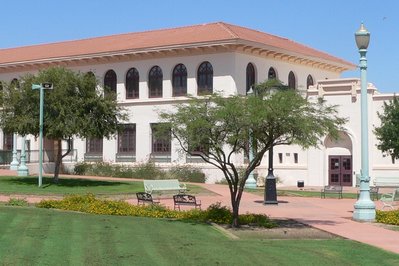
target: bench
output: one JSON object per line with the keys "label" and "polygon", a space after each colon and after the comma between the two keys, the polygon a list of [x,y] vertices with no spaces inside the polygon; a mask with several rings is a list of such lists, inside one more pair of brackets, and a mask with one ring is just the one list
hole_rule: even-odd
{"label": "bench", "polygon": [[383,209],[386,207],[388,207],[392,209],[394,209],[395,206],[399,206],[399,189],[395,189],[392,193],[387,193],[382,195],[380,199],[383,204]]}
{"label": "bench", "polygon": [[138,192],[137,194],[136,192],[137,202],[138,200],[137,205],[141,205],[139,204],[145,205],[146,203],[153,204],[158,204],[161,202],[158,200],[154,200],[151,194],[144,192]]}
{"label": "bench", "polygon": [[[373,200],[378,200],[379,198],[379,187],[375,186],[374,187],[370,186],[370,192],[369,190],[370,195],[370,199]],[[357,193],[357,198],[359,198],[360,194],[359,190]]]}
{"label": "bench", "polygon": [[328,186],[324,186],[324,187],[321,191],[321,198],[325,198],[325,195],[328,194],[338,194],[338,198],[341,199],[343,198],[342,194],[342,190],[343,190],[342,186],[334,185],[335,186],[329,185]]}
{"label": "bench", "polygon": [[178,191],[179,193],[183,193],[187,190],[185,184],[180,184],[178,180],[176,179],[168,179],[166,180],[143,180],[145,192],[149,194],[152,194],[152,192],[157,191]]}
{"label": "bench", "polygon": [[399,177],[376,177],[374,180],[374,185],[380,187],[391,187],[395,188],[399,187]]}
{"label": "bench", "polygon": [[196,197],[191,195],[183,194],[173,195],[174,206],[174,210],[176,210],[176,206],[180,212],[180,206],[193,206],[197,209],[198,206],[200,210],[201,208],[201,202],[200,200],[196,200]]}

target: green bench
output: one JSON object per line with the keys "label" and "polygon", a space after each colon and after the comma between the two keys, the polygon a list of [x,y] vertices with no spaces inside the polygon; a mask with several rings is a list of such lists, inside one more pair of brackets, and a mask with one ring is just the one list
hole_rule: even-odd
{"label": "green bench", "polygon": [[185,184],[180,184],[178,180],[176,179],[168,179],[164,180],[143,180],[145,192],[149,194],[151,194],[156,191],[177,191],[180,193],[184,193],[187,189]]}
{"label": "green bench", "polygon": [[383,204],[383,209],[386,207],[388,207],[392,209],[394,209],[395,206],[399,206],[399,189],[395,189],[392,193],[387,193],[382,195],[380,199]]}
{"label": "green bench", "polygon": [[321,198],[325,198],[326,196],[326,194],[337,194],[339,199],[342,199],[343,197],[342,193],[343,189],[343,187],[338,185],[327,185],[329,186],[324,186],[324,187],[321,191]]}

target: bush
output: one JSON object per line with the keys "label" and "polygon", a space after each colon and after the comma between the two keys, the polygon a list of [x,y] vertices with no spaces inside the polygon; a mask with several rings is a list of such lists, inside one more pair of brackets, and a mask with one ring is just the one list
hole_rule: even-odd
{"label": "bush", "polygon": [[168,173],[172,178],[177,179],[181,182],[182,182],[205,183],[206,179],[205,174],[203,173],[198,169],[187,165],[183,166],[178,165],[171,168]]}
{"label": "bush", "polygon": [[134,167],[127,167],[119,165],[113,165],[109,163],[102,162],[92,163],[76,163],[74,170],[74,174],[79,175],[105,176],[110,177],[136,178],[137,179],[177,179],[181,182],[188,182],[205,183],[206,178],[204,174],[198,169],[188,166],[176,166],[172,168],[166,172],[156,167],[156,166],[153,162],[141,163]]}
{"label": "bush", "polygon": [[20,199],[14,198],[10,198],[6,204],[6,205],[11,206],[18,206],[22,207],[24,206],[28,206],[29,204],[26,199]]}
{"label": "bush", "polygon": [[[105,200],[98,199],[92,194],[88,194],[86,195],[70,195],[61,200],[43,200],[36,205],[38,208],[50,208],[77,211],[94,214],[133,216],[160,218],[169,218],[199,222],[213,222],[219,224],[230,224],[232,220],[232,214],[229,208],[225,206],[221,206],[220,202],[210,205],[207,210],[202,210],[194,209],[187,211],[179,211],[171,210],[161,205],[153,205],[143,206],[131,205],[125,201]],[[248,214],[240,215],[241,224],[248,224],[261,226],[270,228],[275,226],[266,215]]]}
{"label": "bush", "polygon": [[399,225],[399,210],[385,211],[377,210],[376,213],[376,221],[380,223],[395,225]]}

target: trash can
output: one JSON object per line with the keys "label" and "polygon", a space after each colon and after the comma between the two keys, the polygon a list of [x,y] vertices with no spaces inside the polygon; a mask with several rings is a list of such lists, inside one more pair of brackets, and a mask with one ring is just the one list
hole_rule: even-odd
{"label": "trash can", "polygon": [[303,188],[304,186],[304,180],[298,180],[297,183],[297,187],[299,188]]}

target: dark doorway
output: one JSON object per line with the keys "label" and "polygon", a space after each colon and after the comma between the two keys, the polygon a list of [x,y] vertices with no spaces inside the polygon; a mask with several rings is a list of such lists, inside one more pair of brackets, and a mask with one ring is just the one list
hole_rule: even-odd
{"label": "dark doorway", "polygon": [[331,185],[352,186],[352,156],[329,156],[329,185]]}

